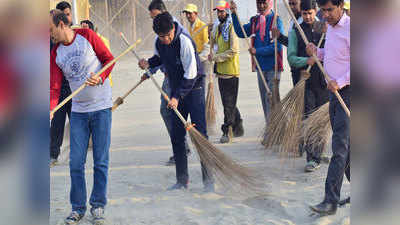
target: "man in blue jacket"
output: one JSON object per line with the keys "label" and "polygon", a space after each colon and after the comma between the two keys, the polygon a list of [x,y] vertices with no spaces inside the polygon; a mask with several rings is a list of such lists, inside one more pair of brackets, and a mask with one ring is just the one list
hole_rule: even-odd
{"label": "man in blue jacket", "polygon": [[[203,136],[207,138],[205,111],[205,74],[201,66],[199,58],[196,52],[196,47],[190,36],[182,32],[182,28],[176,23],[167,11],[155,17],[153,23],[153,29],[158,36],[155,45],[155,54],[147,61],[143,59],[139,61],[139,67],[143,69],[148,68],[151,69],[163,65],[166,71],[171,90],[170,99],[168,103],[168,108],[177,108],[186,120],[190,114],[192,124],[196,124],[196,128]],[[182,122],[176,114],[172,118],[171,140],[175,159],[177,183],[169,188],[169,190],[182,189],[187,189],[189,181],[187,155],[185,143],[186,130]],[[202,165],[203,184],[206,192],[214,192],[214,182],[211,175],[207,169]]]}
{"label": "man in blue jacket", "polygon": [[[278,72],[277,77],[280,81],[280,75],[283,70],[282,57],[282,45],[278,42],[278,53],[277,62],[275,62],[274,51],[274,43],[270,32],[272,27],[275,13],[272,10],[273,4],[273,0],[256,0],[258,14],[252,17],[249,23],[244,25],[244,29],[248,37],[255,35],[252,39],[252,48],[249,49],[250,54],[254,55],[260,64],[263,74],[258,74],[258,83],[265,119],[267,120],[270,109],[270,105],[264,85],[260,76],[264,76],[268,84],[270,90],[273,90],[274,67],[275,63],[278,63]],[[236,12],[237,7],[234,1],[231,1],[232,18],[235,31],[239,38],[245,38],[240,26]],[[282,22],[278,16],[277,22],[277,26],[281,33],[283,32],[283,27]],[[255,67],[253,62],[253,71],[255,71]]]}

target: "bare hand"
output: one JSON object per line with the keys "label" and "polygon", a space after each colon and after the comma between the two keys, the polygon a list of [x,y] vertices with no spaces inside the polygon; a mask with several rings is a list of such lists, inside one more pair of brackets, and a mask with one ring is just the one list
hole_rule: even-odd
{"label": "bare hand", "polygon": [[173,98],[169,101],[168,106],[168,108],[175,109],[179,106],[178,105],[179,101],[175,98]]}
{"label": "bare hand", "polygon": [[90,86],[96,86],[102,83],[102,78],[98,75],[97,75],[92,72],[89,74],[91,75],[87,80],[85,83]]}
{"label": "bare hand", "polygon": [[331,92],[335,92],[339,90],[340,88],[335,80],[330,80],[332,81],[328,82],[328,86],[327,87]]}
{"label": "bare hand", "polygon": [[313,43],[309,43],[306,47],[306,51],[309,56],[312,56],[317,54],[317,48]]}
{"label": "bare hand", "polygon": [[311,57],[308,58],[307,63],[308,65],[312,66],[316,63],[315,58],[311,56]]}
{"label": "bare hand", "polygon": [[143,69],[143,70],[148,68],[149,66],[149,64],[147,60],[143,59],[141,59],[138,64],[141,69]]}
{"label": "bare hand", "polygon": [[272,38],[275,39],[279,38],[280,34],[281,34],[279,29],[277,27],[273,27],[271,28],[272,34]]}
{"label": "bare hand", "polygon": [[256,55],[256,49],[255,48],[251,48],[247,51],[249,51],[251,55]]}
{"label": "bare hand", "polygon": [[230,8],[231,12],[236,14],[237,6],[235,2],[233,1],[231,1],[230,6]]}
{"label": "bare hand", "polygon": [[50,120],[52,120],[54,116],[54,114],[50,112]]}

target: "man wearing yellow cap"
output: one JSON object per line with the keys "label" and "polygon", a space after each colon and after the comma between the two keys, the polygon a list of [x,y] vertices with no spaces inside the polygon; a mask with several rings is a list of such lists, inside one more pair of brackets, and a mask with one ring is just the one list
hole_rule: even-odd
{"label": "man wearing yellow cap", "polygon": [[211,33],[211,42],[216,44],[218,48],[215,54],[209,56],[209,60],[216,62],[216,72],[218,77],[218,81],[222,102],[224,109],[224,123],[221,128],[223,132],[223,134],[220,140],[221,143],[228,143],[232,141],[232,137],[236,137],[243,136],[244,132],[240,113],[237,107],[237,102],[239,83],[239,76],[240,72],[239,67],[239,40],[234,30],[230,13],[230,7],[227,1],[218,1],[217,5],[215,9],[217,12],[219,23]]}

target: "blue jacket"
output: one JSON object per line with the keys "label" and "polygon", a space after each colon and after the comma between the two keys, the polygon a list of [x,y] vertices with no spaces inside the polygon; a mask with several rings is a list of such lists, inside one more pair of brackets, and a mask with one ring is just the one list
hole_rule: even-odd
{"label": "blue jacket", "polygon": [[203,87],[205,74],[201,65],[196,49],[196,45],[189,35],[185,34],[180,26],[175,21],[175,37],[169,45],[162,44],[158,37],[155,44],[155,55],[148,60],[151,69],[163,65],[168,75],[169,82],[171,89],[171,98],[183,99],[193,88]]}
{"label": "blue jacket", "polygon": [[[274,44],[273,39],[271,39],[270,33],[268,29],[273,21],[274,14],[273,10],[266,18],[266,33],[263,41],[261,40],[259,31],[256,32],[254,47],[256,50],[256,57],[260,64],[262,71],[269,71],[274,69]],[[236,33],[239,38],[244,38],[244,35],[240,27],[237,16],[236,14],[232,14],[232,19],[234,27]],[[256,21],[257,15],[251,18],[249,23],[243,25],[248,37],[251,36],[253,21]],[[283,27],[281,19],[278,16],[277,22],[277,26],[281,33],[283,33]],[[278,42],[278,52],[282,52],[282,45]]]}

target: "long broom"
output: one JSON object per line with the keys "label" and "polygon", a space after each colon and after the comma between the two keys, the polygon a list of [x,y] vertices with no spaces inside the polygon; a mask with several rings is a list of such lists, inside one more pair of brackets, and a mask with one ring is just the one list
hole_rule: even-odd
{"label": "long broom", "polygon": [[[187,122],[177,109],[178,108],[172,108],[184,125],[199,155],[201,161],[204,165],[215,177],[222,187],[235,193],[242,194],[246,196],[264,194],[266,185],[263,181],[262,177],[258,176],[255,171],[243,166],[236,162],[227,155],[210,143],[191,123]],[[153,76],[149,75],[152,81],[159,91],[168,102],[170,101],[169,97],[162,89]],[[133,49],[132,52],[139,61],[141,59]],[[121,36],[126,44],[129,45],[129,42],[122,36]],[[146,73],[150,70],[146,69]]]}
{"label": "long broom", "polygon": [[[275,146],[281,146],[273,149],[285,156],[296,156],[299,149],[299,140],[295,137],[299,137],[299,134],[302,122],[304,111],[305,85],[306,81],[310,76],[309,72],[313,66],[309,65],[306,71],[302,71],[301,79],[282,101],[280,107],[275,107],[272,111],[269,120],[268,126],[265,131],[262,143],[265,146],[266,150]],[[320,39],[318,45],[320,47],[324,38],[324,33]]]}
{"label": "long broom", "polygon": [[[274,69],[274,79],[273,92],[272,96],[274,100],[276,103],[280,103],[280,93],[279,88],[280,78],[278,78],[278,61],[277,63],[278,57],[278,42],[277,38],[274,38],[274,58],[275,62]],[[274,0],[274,12],[275,14],[273,22],[273,26],[276,27],[277,27],[277,20],[278,16],[277,9],[277,0]]]}
{"label": "long broom", "polygon": [[[116,62],[123,56],[127,54],[127,53],[138,45],[141,41],[140,39],[133,44],[128,47],[125,51],[115,58],[101,69],[101,70],[96,73],[95,76],[97,76],[101,74]],[[62,107],[70,100],[84,89],[87,85],[88,84],[84,83],[76,90],[70,95],[66,98],[53,109],[50,113],[52,115]]]}
{"label": "long broom", "polygon": [[[207,130],[210,134],[214,134],[216,131],[216,116],[217,112],[215,104],[214,85],[214,78],[213,73],[214,75],[213,63],[210,61],[209,81],[208,84],[206,100],[205,109],[206,107],[206,118]],[[210,55],[214,54],[213,53],[213,47],[214,43],[213,41],[212,34],[210,34]],[[212,12],[213,8],[213,4],[212,0],[210,0],[210,23],[211,25],[213,21]]]}
{"label": "long broom", "polygon": [[[287,0],[283,0],[285,7],[286,7],[289,14],[297,28],[302,38],[306,45],[310,44],[303,30],[300,26],[293,13],[290,8],[290,7],[286,1]],[[331,80],[327,73],[326,72],[317,56],[314,53],[313,56],[318,66],[323,73],[324,76],[327,82],[329,83]],[[348,108],[337,90],[334,93],[344,110],[348,116],[349,118],[350,116],[350,112]]]}

